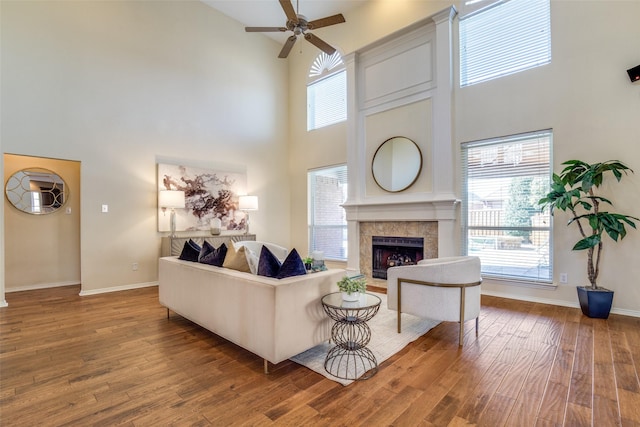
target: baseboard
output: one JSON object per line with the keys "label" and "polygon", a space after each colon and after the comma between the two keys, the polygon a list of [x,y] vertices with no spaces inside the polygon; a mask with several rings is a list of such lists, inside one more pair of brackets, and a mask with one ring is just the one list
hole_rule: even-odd
{"label": "baseboard", "polygon": [[80,296],[84,296],[115,292],[143,288],[147,287],[158,286],[158,282],[156,281],[154,282],[146,282],[126,285],[104,288],[95,289],[89,290],[82,290],[79,294]]}
{"label": "baseboard", "polygon": [[614,307],[611,311],[612,314],[617,314],[624,315],[632,317],[640,317],[640,311],[634,310],[623,309],[619,309]]}
{"label": "baseboard", "polygon": [[5,288],[5,293],[25,291],[43,289],[58,287],[70,286],[74,285],[78,285],[81,283],[78,281],[68,281],[64,282],[46,283],[41,284],[29,285],[22,286],[9,288]]}
{"label": "baseboard", "polygon": [[1,300],[0,303],[0,308],[7,307],[8,307],[8,302],[7,304],[6,300]]}
{"label": "baseboard", "polygon": [[[506,293],[487,290],[482,289],[481,293],[484,295],[493,296],[503,298],[537,303],[561,306],[573,308],[580,308],[579,304],[577,301],[573,303],[567,301],[534,297],[530,296],[516,295]],[[635,310],[621,309],[613,307],[611,311],[612,314],[617,314],[634,317],[640,317],[640,311]]]}

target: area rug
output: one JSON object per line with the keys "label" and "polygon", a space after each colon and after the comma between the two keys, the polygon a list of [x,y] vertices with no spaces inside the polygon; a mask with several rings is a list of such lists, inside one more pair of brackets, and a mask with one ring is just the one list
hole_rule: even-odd
{"label": "area rug", "polygon": [[[436,326],[440,322],[432,320],[419,318],[408,314],[402,314],[402,333],[397,334],[397,312],[387,308],[386,294],[373,293],[381,298],[382,302],[379,311],[374,318],[368,322],[372,335],[368,347],[376,357],[378,365]],[[325,358],[329,350],[333,347],[332,343],[325,342],[293,357],[290,360],[302,365],[324,376],[345,386],[350,384],[354,381],[338,378],[325,371],[324,364]],[[355,376],[359,377],[365,372],[356,372]]]}

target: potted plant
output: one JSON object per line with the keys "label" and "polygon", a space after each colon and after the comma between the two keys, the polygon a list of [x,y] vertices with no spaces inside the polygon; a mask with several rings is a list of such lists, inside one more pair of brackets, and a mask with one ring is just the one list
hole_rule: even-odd
{"label": "potted plant", "polygon": [[543,208],[550,207],[552,215],[555,209],[570,212],[571,218],[567,225],[575,224],[582,238],[574,245],[573,250],[587,250],[587,275],[591,286],[577,286],[578,296],[582,311],[586,316],[606,319],[610,312],[614,292],[597,285],[605,233],[614,241],[622,240],[626,235],[626,225],[636,228],[635,221],[640,221],[635,217],[601,210],[606,206],[613,206],[612,201],[595,193],[603,183],[606,174],[613,175],[619,182],[624,174],[634,173],[629,167],[617,160],[611,160],[600,163],[589,164],[579,160],[570,160],[562,163],[565,167],[559,175],[554,173],[550,192],[538,202]]}
{"label": "potted plant", "polygon": [[342,293],[342,298],[346,301],[356,301],[360,299],[360,294],[366,292],[366,285],[367,283],[365,277],[361,275],[350,277],[344,276],[337,284],[339,289]]}
{"label": "potted plant", "polygon": [[304,264],[307,271],[311,270],[313,262],[313,258],[309,257],[307,257],[303,259],[303,264]]}

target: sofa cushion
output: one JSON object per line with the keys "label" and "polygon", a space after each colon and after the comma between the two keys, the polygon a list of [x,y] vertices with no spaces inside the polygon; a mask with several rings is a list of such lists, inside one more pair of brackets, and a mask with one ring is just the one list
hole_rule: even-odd
{"label": "sofa cushion", "polygon": [[246,246],[243,246],[249,267],[252,274],[257,274],[259,261],[259,255],[253,251],[253,250]]}
{"label": "sofa cushion", "polygon": [[267,246],[274,255],[282,262],[286,257],[288,253],[288,249],[284,247],[277,245],[273,243],[261,241],[239,241],[234,243],[236,250],[242,246],[252,250],[256,254],[256,258],[259,258],[260,253],[263,246]]}
{"label": "sofa cushion", "polygon": [[223,263],[223,267],[244,272],[251,272],[245,253],[245,248],[241,247],[236,250],[236,249],[231,241],[227,250],[227,252]]}
{"label": "sofa cushion", "polygon": [[201,247],[191,239],[185,242],[183,249],[179,257],[179,259],[188,261],[197,262],[199,258]]}
{"label": "sofa cushion", "polygon": [[282,264],[279,272],[277,276],[278,279],[295,276],[307,274],[306,269],[303,262],[296,249],[294,248],[289,253]]}
{"label": "sofa cushion", "polygon": [[267,246],[262,246],[258,264],[257,274],[261,276],[272,277],[277,277],[280,271],[281,263],[275,255],[271,252]]}
{"label": "sofa cushion", "polygon": [[300,275],[306,275],[306,269],[299,254],[295,248],[290,252],[281,264],[278,259],[269,249],[267,246],[263,246],[261,252],[258,267],[258,275],[280,279]]}
{"label": "sofa cushion", "polygon": [[210,243],[205,240],[204,241],[199,253],[198,261],[201,262],[202,259],[214,251],[215,249]]}
{"label": "sofa cushion", "polygon": [[227,246],[223,243],[220,247],[215,248],[209,243],[205,241],[202,248],[200,253],[199,262],[220,267],[223,265],[227,251]]}

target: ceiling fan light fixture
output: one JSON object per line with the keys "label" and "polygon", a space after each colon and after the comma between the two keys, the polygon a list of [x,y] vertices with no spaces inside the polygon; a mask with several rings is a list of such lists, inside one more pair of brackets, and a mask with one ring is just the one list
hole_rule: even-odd
{"label": "ceiling fan light fixture", "polygon": [[283,58],[287,57],[299,35],[303,35],[305,39],[326,53],[330,55],[337,50],[321,39],[305,31],[346,22],[342,14],[338,14],[312,21],[308,21],[305,15],[296,13],[290,0],[278,0],[287,18],[286,27],[245,27],[245,32],[263,32],[286,31],[292,31],[293,35],[288,38],[283,47],[278,57]]}

